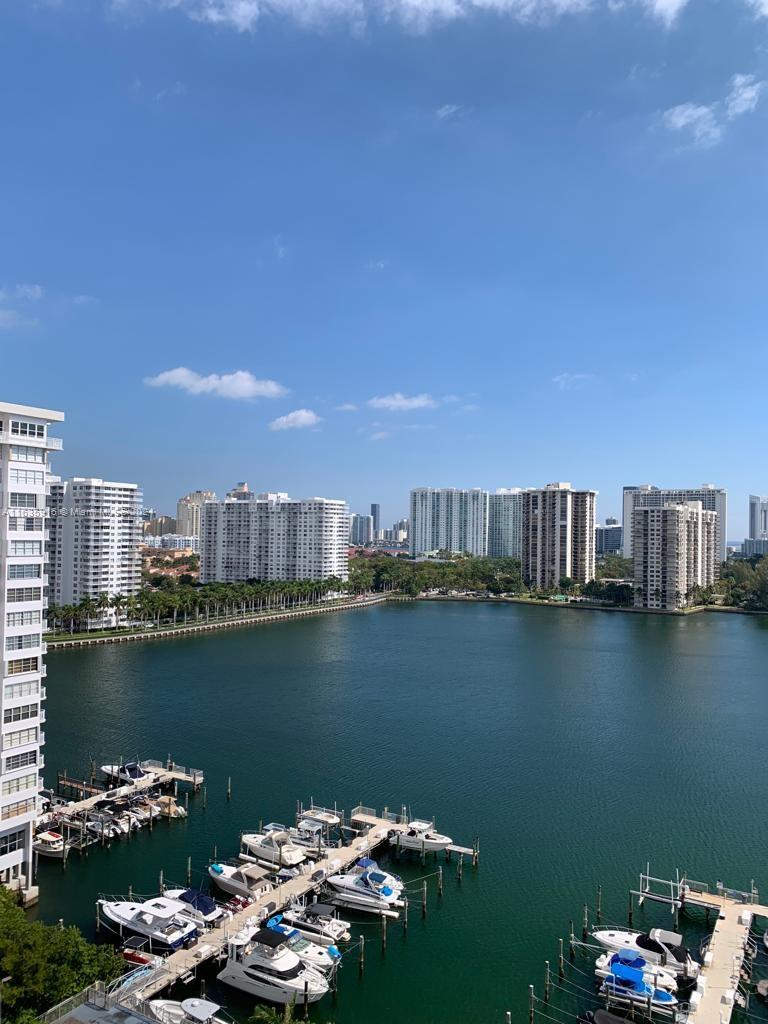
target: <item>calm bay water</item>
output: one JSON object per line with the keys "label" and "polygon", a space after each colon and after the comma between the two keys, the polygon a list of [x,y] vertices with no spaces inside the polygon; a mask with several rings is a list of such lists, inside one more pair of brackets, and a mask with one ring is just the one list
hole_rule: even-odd
{"label": "calm bay water", "polygon": [[[529,982],[540,983],[544,960],[556,958],[557,941],[602,883],[604,911],[623,922],[628,889],[647,860],[665,878],[679,866],[698,878],[746,888],[753,876],[766,894],[768,690],[768,619],[725,614],[667,618],[483,604],[406,603],[173,641],[53,653],[48,658],[46,778],[51,783],[57,767],[84,776],[89,765],[137,755],[164,758],[205,770],[209,803],[193,798],[187,822],[162,823],[155,831],[72,860],[65,873],[53,863],[41,863],[41,918],[73,922],[92,935],[98,892],[155,892],[159,875],[183,881],[189,853],[199,881],[217,843],[220,858],[236,854],[239,830],[269,820],[292,819],[297,798],[344,807],[410,804],[414,814],[435,816],[438,828],[468,846],[478,833],[482,856],[477,873],[465,867],[461,885],[448,864],[443,903],[432,893],[426,921],[412,906],[408,934],[391,925],[386,958],[380,955],[374,923],[354,927],[371,939],[362,981],[353,962],[341,971],[337,1007],[328,999],[312,1012],[315,1021],[387,1021],[500,1022],[506,1008],[523,1015]],[[228,989],[218,993],[231,1010],[247,1017],[248,1001]],[[670,925],[668,913],[659,908],[636,915],[635,923]],[[414,879],[426,870],[403,861],[396,870]],[[232,799],[225,799],[228,775],[232,775]]]}

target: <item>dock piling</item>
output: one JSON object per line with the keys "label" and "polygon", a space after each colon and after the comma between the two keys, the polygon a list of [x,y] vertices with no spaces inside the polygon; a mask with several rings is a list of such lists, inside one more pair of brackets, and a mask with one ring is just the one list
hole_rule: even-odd
{"label": "dock piling", "polygon": [[545,960],[545,968],[544,991],[544,1001],[547,1005],[549,1001],[550,985],[550,962]]}
{"label": "dock piling", "polygon": [[385,915],[381,915],[381,941],[382,953],[386,953],[387,937],[387,919]]}
{"label": "dock piling", "polygon": [[477,868],[479,861],[480,844],[479,840],[479,836],[476,836],[473,844],[472,867]]}
{"label": "dock piling", "polygon": [[631,927],[633,923],[633,895],[630,889],[628,896],[628,925]]}
{"label": "dock piling", "polygon": [[427,914],[427,881],[424,879],[422,887],[422,917],[425,918]]}
{"label": "dock piling", "polygon": [[214,844],[213,851],[213,860],[214,862],[218,861],[217,850],[217,844]]}
{"label": "dock piling", "polygon": [[159,888],[161,895],[164,893],[164,872],[161,867],[159,874]]}
{"label": "dock piling", "polygon": [[133,888],[132,884],[129,884],[128,889],[128,898],[129,902],[132,901],[133,893]]}
{"label": "dock piling", "polygon": [[559,945],[558,968],[558,974],[559,980],[564,980],[564,964],[563,945],[563,941],[562,937],[558,939]]}
{"label": "dock piling", "polygon": [[228,776],[227,783],[227,800],[231,800],[231,776]]}
{"label": "dock piling", "polygon": [[438,866],[437,873],[437,887],[438,897],[442,898],[443,892],[443,871],[442,866]]}
{"label": "dock piling", "polygon": [[203,785],[202,790],[202,799],[203,809],[205,809],[207,804],[207,787]]}
{"label": "dock piling", "polygon": [[308,982],[306,979],[304,982],[303,1005],[303,1011],[304,1019],[307,1019],[308,1015]]}
{"label": "dock piling", "polygon": [[186,880],[188,888],[191,884],[192,872],[192,858],[190,854],[187,858]]}
{"label": "dock piling", "polygon": [[463,866],[463,854],[460,853],[458,857],[457,866],[457,871],[456,873],[457,881],[461,882]]}
{"label": "dock piling", "polygon": [[359,973],[361,977],[364,973],[365,957],[365,936],[361,934],[359,938]]}
{"label": "dock piling", "polygon": [[506,1011],[505,1014],[505,1024],[512,1024],[512,1016],[511,1011]]}
{"label": "dock piling", "polygon": [[529,985],[529,1024],[534,1024],[535,1002],[534,988],[533,985]]}
{"label": "dock piling", "polygon": [[97,935],[100,931],[100,903],[97,899],[96,904],[96,929]]}
{"label": "dock piling", "polygon": [[404,934],[408,935],[407,934],[408,928],[408,908],[409,902],[407,897],[404,898],[403,918],[403,922]]}
{"label": "dock piling", "polygon": [[597,889],[596,912],[596,922],[598,925],[601,921],[601,912],[602,890],[602,886],[598,883]]}
{"label": "dock piling", "polygon": [[582,938],[585,942],[588,937],[588,908],[587,904],[584,904],[583,911]]}
{"label": "dock piling", "polygon": [[569,959],[573,961],[575,953],[575,948],[574,944],[575,940],[574,923],[571,919],[569,929]]}

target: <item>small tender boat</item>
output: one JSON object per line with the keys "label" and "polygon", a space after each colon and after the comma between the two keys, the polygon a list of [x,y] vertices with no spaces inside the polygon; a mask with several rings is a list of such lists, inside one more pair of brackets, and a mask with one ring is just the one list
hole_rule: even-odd
{"label": "small tender boat", "polygon": [[222,1008],[217,1004],[204,999],[191,998],[179,1002],[174,1000],[160,999],[151,1000],[148,1005],[153,1016],[162,1024],[230,1024],[226,1017],[216,1016]]}
{"label": "small tender boat", "polygon": [[655,1008],[672,1010],[677,1004],[677,997],[670,992],[663,989],[656,988],[644,980],[642,971],[622,964],[616,964],[603,981],[600,991],[613,999],[621,1002],[636,1003],[646,1005],[650,1004],[651,1009]]}
{"label": "small tender boat", "polygon": [[256,865],[250,865],[236,866],[227,864],[215,863],[209,866],[208,871],[211,878],[223,890],[236,896],[244,897],[252,901],[271,891],[273,887],[266,870]]}
{"label": "small tender boat", "polygon": [[282,935],[288,948],[297,955],[302,962],[310,966],[327,973],[337,964],[341,957],[341,953],[335,945],[322,945],[303,936],[298,929],[293,927],[285,922],[281,913],[267,920],[266,927]]}
{"label": "small tender boat", "polygon": [[327,881],[332,890],[330,897],[332,901],[353,909],[369,912],[379,913],[385,911],[393,911],[404,904],[400,897],[402,890],[396,890],[379,880],[381,873],[367,870],[358,872],[354,871],[329,876]]}
{"label": "small tender boat", "polygon": [[305,820],[319,823],[327,830],[337,827],[341,824],[341,817],[335,813],[325,808],[317,808],[311,807],[303,812],[302,817]]}
{"label": "small tender boat", "polygon": [[435,831],[433,822],[419,820],[414,820],[409,823],[406,831],[393,830],[389,834],[390,844],[398,846],[402,849],[409,849],[421,852],[438,852],[446,849],[453,844],[452,838]]}
{"label": "small tender boat", "polygon": [[616,953],[607,952],[597,958],[595,973],[598,978],[605,978],[612,973],[616,966],[629,967],[640,971],[645,981],[654,987],[673,991],[677,990],[678,980],[675,974],[655,964],[649,963],[644,957],[640,956],[633,950],[624,949]]}
{"label": "small tender boat", "polygon": [[329,983],[321,972],[305,964],[286,946],[284,936],[270,928],[262,928],[254,932],[250,929],[246,929],[234,936],[230,943],[227,963],[217,977],[221,981],[249,994],[268,1001],[282,1005],[294,1003],[300,1005],[305,998],[309,1004],[317,1001],[329,991]]}
{"label": "small tender boat", "polygon": [[677,975],[692,977],[698,974],[700,966],[692,957],[689,951],[682,944],[683,940],[681,935],[660,929],[653,929],[646,933],[607,929],[593,932],[592,936],[601,945],[614,952],[629,950],[635,952],[651,963],[658,963]]}
{"label": "small tender boat", "polygon": [[33,843],[33,849],[38,855],[52,858],[63,859],[66,855],[68,845],[61,834],[52,830],[48,830],[37,834],[34,838]]}
{"label": "small tender boat", "polygon": [[224,911],[211,896],[197,889],[187,888],[189,889],[165,889],[164,894],[167,898],[179,901],[184,904],[186,909],[180,912],[180,916],[192,921],[200,927],[211,926],[220,920],[224,915]]}
{"label": "small tender boat", "polygon": [[178,901],[161,896],[140,903],[131,901],[99,899],[98,904],[102,920],[109,928],[121,935],[136,935],[147,940],[150,952],[156,950],[165,952],[194,944],[198,934],[196,925],[180,916],[186,905]]}
{"label": "small tender boat", "polygon": [[349,941],[351,924],[338,918],[334,906],[322,903],[316,902],[303,906],[296,904],[283,911],[282,917],[284,922],[297,930],[301,935],[322,946],[334,946],[343,941]]}
{"label": "small tender boat", "polygon": [[152,775],[152,773],[146,771],[136,762],[129,762],[125,764],[110,764],[101,766],[101,770],[107,778],[115,780],[125,785],[131,785]]}
{"label": "small tender boat", "polygon": [[130,936],[123,944],[120,950],[120,954],[126,962],[135,967],[142,966],[156,966],[162,963],[163,958],[147,951],[147,940],[137,936]]}
{"label": "small tender boat", "polygon": [[155,805],[158,809],[160,815],[169,818],[182,818],[187,817],[187,812],[185,808],[178,804],[174,797],[170,795],[164,795],[155,800]]}
{"label": "small tender boat", "polygon": [[242,844],[248,852],[262,861],[271,865],[292,867],[297,865],[306,859],[306,850],[292,843],[288,831],[266,831],[262,833],[247,833],[242,836]]}

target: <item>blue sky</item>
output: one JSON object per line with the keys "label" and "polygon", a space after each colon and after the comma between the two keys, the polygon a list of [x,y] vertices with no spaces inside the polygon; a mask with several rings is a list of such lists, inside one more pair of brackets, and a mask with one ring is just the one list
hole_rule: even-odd
{"label": "blue sky", "polygon": [[766,247],[768,0],[589,2],[577,0],[21,0],[0,8],[0,94],[2,101],[0,324],[4,399],[66,409],[65,446],[56,471],[139,481],[150,504],[171,512],[178,495],[198,487],[222,491],[243,478],[256,488],[346,497],[355,511],[380,500],[386,523],[405,512],[411,485],[532,486],[559,479],[599,489],[598,516],[620,513],[620,485],[650,481],[666,486],[718,482],[730,491],[729,538],[745,535],[747,492],[765,492]]}

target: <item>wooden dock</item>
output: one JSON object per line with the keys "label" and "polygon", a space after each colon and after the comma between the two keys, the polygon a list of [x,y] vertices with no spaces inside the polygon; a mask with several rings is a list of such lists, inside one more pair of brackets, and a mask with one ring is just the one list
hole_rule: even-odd
{"label": "wooden dock", "polygon": [[[204,773],[200,770],[178,766],[173,761],[163,762],[152,760],[139,761],[141,768],[149,774],[130,785],[130,794],[138,794],[156,787],[168,787],[180,783],[189,785],[195,790],[200,788],[204,781]],[[113,789],[106,789],[94,784],[84,782],[79,784],[81,791],[91,793],[77,801],[68,804],[62,809],[68,816],[92,810],[98,802],[108,797],[109,793],[121,788],[125,785],[118,782]],[[77,781],[66,778],[69,783]]]}

